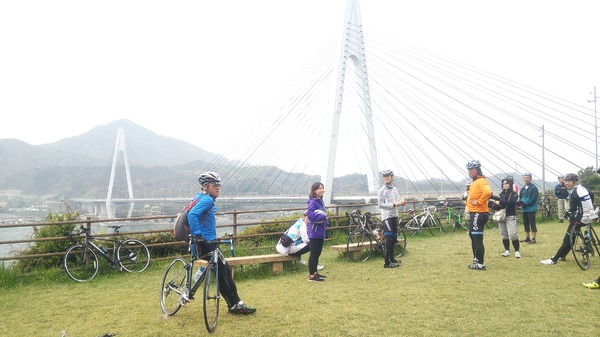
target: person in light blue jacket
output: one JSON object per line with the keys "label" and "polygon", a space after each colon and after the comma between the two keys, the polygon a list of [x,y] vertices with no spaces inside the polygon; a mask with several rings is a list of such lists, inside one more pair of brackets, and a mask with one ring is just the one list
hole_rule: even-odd
{"label": "person in light blue jacket", "polygon": [[292,239],[292,243],[287,247],[283,246],[280,239],[276,246],[276,250],[282,255],[287,256],[289,255],[294,256],[300,256],[305,253],[309,252],[309,241],[306,222],[308,222],[308,218],[304,212],[301,218],[300,218],[286,230],[285,234],[286,234]]}

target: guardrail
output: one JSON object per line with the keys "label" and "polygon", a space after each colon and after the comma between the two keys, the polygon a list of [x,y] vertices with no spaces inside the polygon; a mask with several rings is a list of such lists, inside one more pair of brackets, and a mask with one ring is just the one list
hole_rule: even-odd
{"label": "guardrail", "polygon": [[[238,235],[238,228],[273,223],[281,223],[281,220],[265,220],[268,218],[272,218],[283,213],[298,212],[305,210],[305,208],[279,208],[281,209],[261,210],[256,210],[217,212],[216,215],[221,218],[226,217],[231,219],[230,221],[217,225],[217,231],[231,233],[233,239],[267,236],[271,236],[277,233],[264,233],[249,235]],[[165,220],[174,224],[175,215],[168,215],[164,216],[154,216],[129,218],[95,219],[88,218],[70,221],[54,222],[45,222],[14,224],[4,224],[0,225],[0,229],[22,227],[58,226],[68,224],[84,224],[89,228],[104,223],[141,222],[149,226],[157,220]],[[339,227],[339,219],[345,217],[344,213],[345,209],[367,208],[371,207],[375,209],[374,214],[379,210],[376,204],[353,204],[349,205],[334,205],[326,208],[329,210],[333,210],[334,214],[331,218],[331,230]],[[27,244],[46,241],[57,241],[70,240],[74,237],[64,235],[57,237],[20,239],[8,240],[0,240],[0,245],[7,244]],[[57,256],[61,256],[65,252],[54,252],[48,253],[22,255],[12,255],[0,257],[0,261],[7,261],[31,258]],[[168,229],[159,229],[127,232],[121,231],[121,234],[128,235],[144,234],[165,233],[172,232],[172,227]],[[188,242],[181,241],[175,242],[152,243],[147,244],[148,247],[186,245]],[[241,215],[250,215],[252,214],[261,214],[263,219],[256,221],[240,220]],[[94,236],[110,236],[113,234],[94,234]]]}

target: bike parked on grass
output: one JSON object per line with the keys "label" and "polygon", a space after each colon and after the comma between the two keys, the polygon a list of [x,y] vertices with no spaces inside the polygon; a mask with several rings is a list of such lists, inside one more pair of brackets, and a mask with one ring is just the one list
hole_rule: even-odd
{"label": "bike parked on grass", "polygon": [[[346,215],[349,220],[349,231],[347,243],[347,253],[350,259],[355,262],[359,262],[368,260],[373,251],[381,252],[385,255],[385,244],[383,229],[383,225],[379,222],[375,222],[370,212],[361,213],[360,210],[354,210],[350,213],[346,212]],[[400,257],[405,253],[406,245],[406,235],[399,225],[398,238],[394,250],[394,257]],[[361,254],[356,255],[352,252],[359,247]]]}
{"label": "bike parked on grass", "polygon": [[[441,221],[438,216],[433,213],[438,209],[434,206],[427,206],[425,205],[422,213],[415,215],[412,219],[408,221],[404,227],[408,231],[412,231],[412,238],[418,233],[420,233],[425,230],[429,232],[434,237],[433,229],[438,228],[442,232],[446,232],[442,225]],[[409,208],[409,214],[414,214],[413,210]]]}
{"label": "bike parked on grass", "polygon": [[450,204],[446,203],[445,206],[447,212],[446,219],[446,224],[452,224],[453,229],[462,229],[466,231],[468,230],[468,220],[465,216],[465,213],[453,208]]}
{"label": "bike parked on grass", "polygon": [[549,220],[553,220],[555,217],[556,213],[554,205],[551,202],[549,197],[545,197],[543,198],[541,207],[542,209],[542,217],[543,221]]}
{"label": "bike parked on grass", "polygon": [[[126,239],[122,241],[118,238],[120,225],[116,226],[107,226],[113,229],[113,234],[111,238],[104,238],[91,235],[91,229],[81,225],[80,230],[76,235],[86,234],[83,243],[74,245],[68,248],[63,258],[63,266],[68,276],[72,279],[78,282],[83,282],[91,280],[97,275],[99,268],[98,254],[106,259],[111,266],[121,271],[124,270],[128,272],[142,272],[148,267],[150,260],[150,254],[148,249],[141,241],[134,239]],[[112,247],[109,251],[101,245],[97,245],[93,240],[98,241],[104,241],[112,243]]]}

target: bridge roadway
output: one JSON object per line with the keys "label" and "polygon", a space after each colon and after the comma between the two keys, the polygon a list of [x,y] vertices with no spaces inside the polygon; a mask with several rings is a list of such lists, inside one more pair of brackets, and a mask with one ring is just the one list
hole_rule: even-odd
{"label": "bridge roadway", "polygon": [[[239,197],[219,197],[218,202],[225,208],[230,205],[273,204],[281,205],[288,204],[292,207],[301,207],[306,204],[307,196],[292,197],[288,196],[241,196]],[[149,205],[171,205],[178,210],[191,201],[190,197],[185,198],[179,197],[164,197],[162,198],[116,198],[110,200],[112,210],[120,206],[136,204]],[[101,218],[108,217],[107,206],[107,199],[96,199],[74,198],[69,201],[82,205],[79,208]],[[450,194],[436,196],[438,197],[412,195],[403,197],[416,208],[417,204],[425,203],[434,204],[445,201],[460,201],[461,195],[456,193]],[[377,204],[377,196],[334,196],[332,199],[332,204],[344,205],[345,204]]]}

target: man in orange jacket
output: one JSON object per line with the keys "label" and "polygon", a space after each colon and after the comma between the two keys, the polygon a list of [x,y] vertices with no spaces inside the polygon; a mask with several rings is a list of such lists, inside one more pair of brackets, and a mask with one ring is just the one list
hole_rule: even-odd
{"label": "man in orange jacket", "polygon": [[486,270],[484,262],[485,249],[483,242],[483,234],[485,225],[489,217],[489,211],[488,202],[492,194],[492,192],[486,177],[482,174],[480,161],[476,160],[471,160],[466,166],[468,170],[468,174],[472,181],[467,198],[466,203],[469,214],[469,235],[471,239],[473,254],[473,263],[467,267],[473,270]]}

